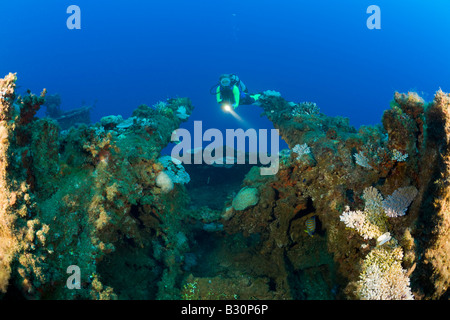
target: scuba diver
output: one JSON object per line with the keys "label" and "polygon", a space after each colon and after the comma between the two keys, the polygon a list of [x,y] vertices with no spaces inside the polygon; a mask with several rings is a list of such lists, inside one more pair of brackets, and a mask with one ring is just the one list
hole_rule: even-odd
{"label": "scuba diver", "polygon": [[249,94],[247,88],[244,83],[240,80],[238,76],[234,74],[222,74],[219,79],[219,83],[214,86],[211,90],[211,92],[215,86],[216,88],[215,93],[210,92],[216,95],[217,102],[221,107],[225,111],[230,111],[236,109],[240,105],[250,105],[255,103],[260,98],[261,94]]}

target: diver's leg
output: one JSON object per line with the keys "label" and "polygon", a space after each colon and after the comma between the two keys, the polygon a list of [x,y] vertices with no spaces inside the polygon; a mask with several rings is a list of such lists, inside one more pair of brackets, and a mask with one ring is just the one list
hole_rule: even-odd
{"label": "diver's leg", "polygon": [[240,98],[240,105],[251,105],[258,101],[261,95],[262,94],[253,94],[241,93]]}
{"label": "diver's leg", "polygon": [[250,105],[254,103],[255,101],[254,99],[250,97],[250,95],[243,93],[245,94],[241,94],[240,101],[239,105]]}

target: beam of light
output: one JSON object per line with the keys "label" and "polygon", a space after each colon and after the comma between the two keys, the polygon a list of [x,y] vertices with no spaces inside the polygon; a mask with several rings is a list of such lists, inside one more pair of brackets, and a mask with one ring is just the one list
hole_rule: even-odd
{"label": "beam of light", "polygon": [[234,118],[241,122],[243,121],[242,119],[229,104],[226,104],[222,106],[222,110],[226,113],[227,113],[231,114]]}
{"label": "beam of light", "polygon": [[223,107],[223,111],[229,113],[233,110],[232,109],[230,105],[229,104],[225,104]]}

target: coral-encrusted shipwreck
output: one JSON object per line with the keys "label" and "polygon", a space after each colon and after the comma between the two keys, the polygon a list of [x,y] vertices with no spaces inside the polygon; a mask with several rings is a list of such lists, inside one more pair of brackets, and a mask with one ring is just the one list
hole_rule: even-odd
{"label": "coral-encrusted shipwreck", "polygon": [[[16,97],[14,73],[0,80],[0,296],[36,299],[410,299],[436,299],[449,297],[449,225],[448,202],[450,198],[450,95],[438,91],[433,101],[427,104],[416,93],[396,94],[390,108],[383,113],[382,126],[362,126],[357,132],[345,118],[325,116],[313,102],[314,112],[305,112],[294,103],[285,101],[280,95],[264,94],[260,100],[262,109],[294,152],[280,151],[280,170],[275,176],[261,176],[255,165],[225,201],[222,210],[192,203],[191,198],[205,196],[203,192],[189,190],[189,185],[198,186],[198,178],[187,168],[192,183],[178,183],[166,174],[171,181],[155,182],[167,169],[161,159],[161,150],[169,143],[172,131],[189,118],[193,108],[188,98],[171,99],[155,107],[139,106],[129,119],[110,117],[96,124],[79,126],[61,132],[57,123],[49,118],[38,119],[33,116],[45,100],[45,90],[39,97],[29,93],[23,97]],[[258,202],[241,210],[232,208],[233,198],[243,187],[258,193]],[[212,170],[224,170],[231,177],[233,168],[210,168],[201,169],[208,187],[219,195]],[[72,289],[68,282],[70,265],[80,269],[79,289]],[[315,235],[305,232],[305,221],[315,215]],[[301,146],[308,151],[298,155]]]}

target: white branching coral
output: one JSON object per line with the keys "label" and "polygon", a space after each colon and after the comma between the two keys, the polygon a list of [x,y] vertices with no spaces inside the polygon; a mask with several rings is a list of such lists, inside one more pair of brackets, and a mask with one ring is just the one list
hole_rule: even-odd
{"label": "white branching coral", "polygon": [[363,198],[365,202],[366,211],[370,211],[370,213],[378,215],[380,210],[382,206],[383,197],[382,196],[376,188],[372,187],[367,187],[363,192]]}
{"label": "white branching coral", "polygon": [[168,103],[163,101],[159,101],[152,106],[157,110],[161,112],[166,111],[164,110],[168,107]]}
{"label": "white branching coral", "polygon": [[311,151],[307,144],[305,143],[306,144],[298,145],[300,144],[295,145],[292,151],[296,153],[297,153],[297,155],[296,159],[299,160],[300,160],[301,157],[306,154],[309,154]]}
{"label": "white branching coral", "polygon": [[365,201],[365,206],[364,211],[350,211],[348,210],[342,213],[340,220],[344,222],[347,227],[354,229],[365,239],[371,239],[380,237],[382,234],[387,232],[387,217],[396,217],[405,215],[407,209],[419,191],[413,186],[398,188],[394,193],[384,200],[382,196],[376,188],[370,187],[366,188],[363,193],[363,198]]}
{"label": "white branching coral", "polygon": [[405,187],[395,190],[393,194],[387,197],[387,199],[382,202],[382,205],[386,215],[389,217],[396,217],[405,215],[407,209],[413,200],[417,196],[418,190],[413,186],[408,186],[410,187]]}
{"label": "white branching coral", "polygon": [[359,298],[363,299],[378,300],[408,300],[413,299],[410,287],[410,281],[404,269],[403,270],[401,264],[403,257],[403,249],[399,246],[397,241],[387,230],[388,225],[387,222],[388,217],[395,217],[405,214],[406,210],[416,195],[418,190],[412,186],[398,189],[390,196],[385,201],[376,188],[370,187],[365,189],[363,193],[363,198],[365,201],[365,206],[364,211],[350,211],[348,207],[340,216],[340,220],[344,222],[346,226],[355,230],[365,239],[377,239],[377,246],[370,251],[364,259],[356,292]]}
{"label": "white branching coral", "polygon": [[316,103],[312,102],[301,102],[303,103],[295,104],[293,106],[292,115],[293,117],[297,117],[303,115],[310,115],[319,114],[320,110]]}
{"label": "white branching coral", "polygon": [[410,288],[410,281],[406,273],[401,264],[403,257],[403,252],[401,247],[389,248],[384,248],[377,247],[370,252],[365,258],[363,262],[362,269],[358,283],[357,293],[360,298],[366,300],[413,300],[414,298]]}
{"label": "white branching coral", "polygon": [[357,164],[361,166],[369,169],[373,169],[373,167],[369,164],[369,160],[364,154],[361,150],[359,153],[355,154],[354,155],[355,160]]}
{"label": "white branching coral", "polygon": [[365,207],[364,211],[344,211],[340,217],[340,220],[344,222],[347,227],[355,229],[365,240],[377,238],[387,231],[386,218],[382,213],[382,197],[378,190],[372,187],[364,189],[363,198],[365,201]]}
{"label": "white branching coral", "polygon": [[343,213],[340,217],[340,221],[344,222],[346,226],[355,230],[366,240],[370,239],[377,238],[382,234],[379,227],[370,222],[367,216],[366,212],[360,211],[349,211]]}
{"label": "white branching coral", "polygon": [[407,153],[403,153],[399,151],[396,149],[395,148],[392,152],[392,156],[391,158],[393,161],[402,162],[406,161],[407,157],[408,159],[408,155]]}
{"label": "white branching coral", "polygon": [[190,116],[187,113],[186,107],[185,106],[182,106],[178,107],[176,115],[177,117],[183,120],[187,119]]}

